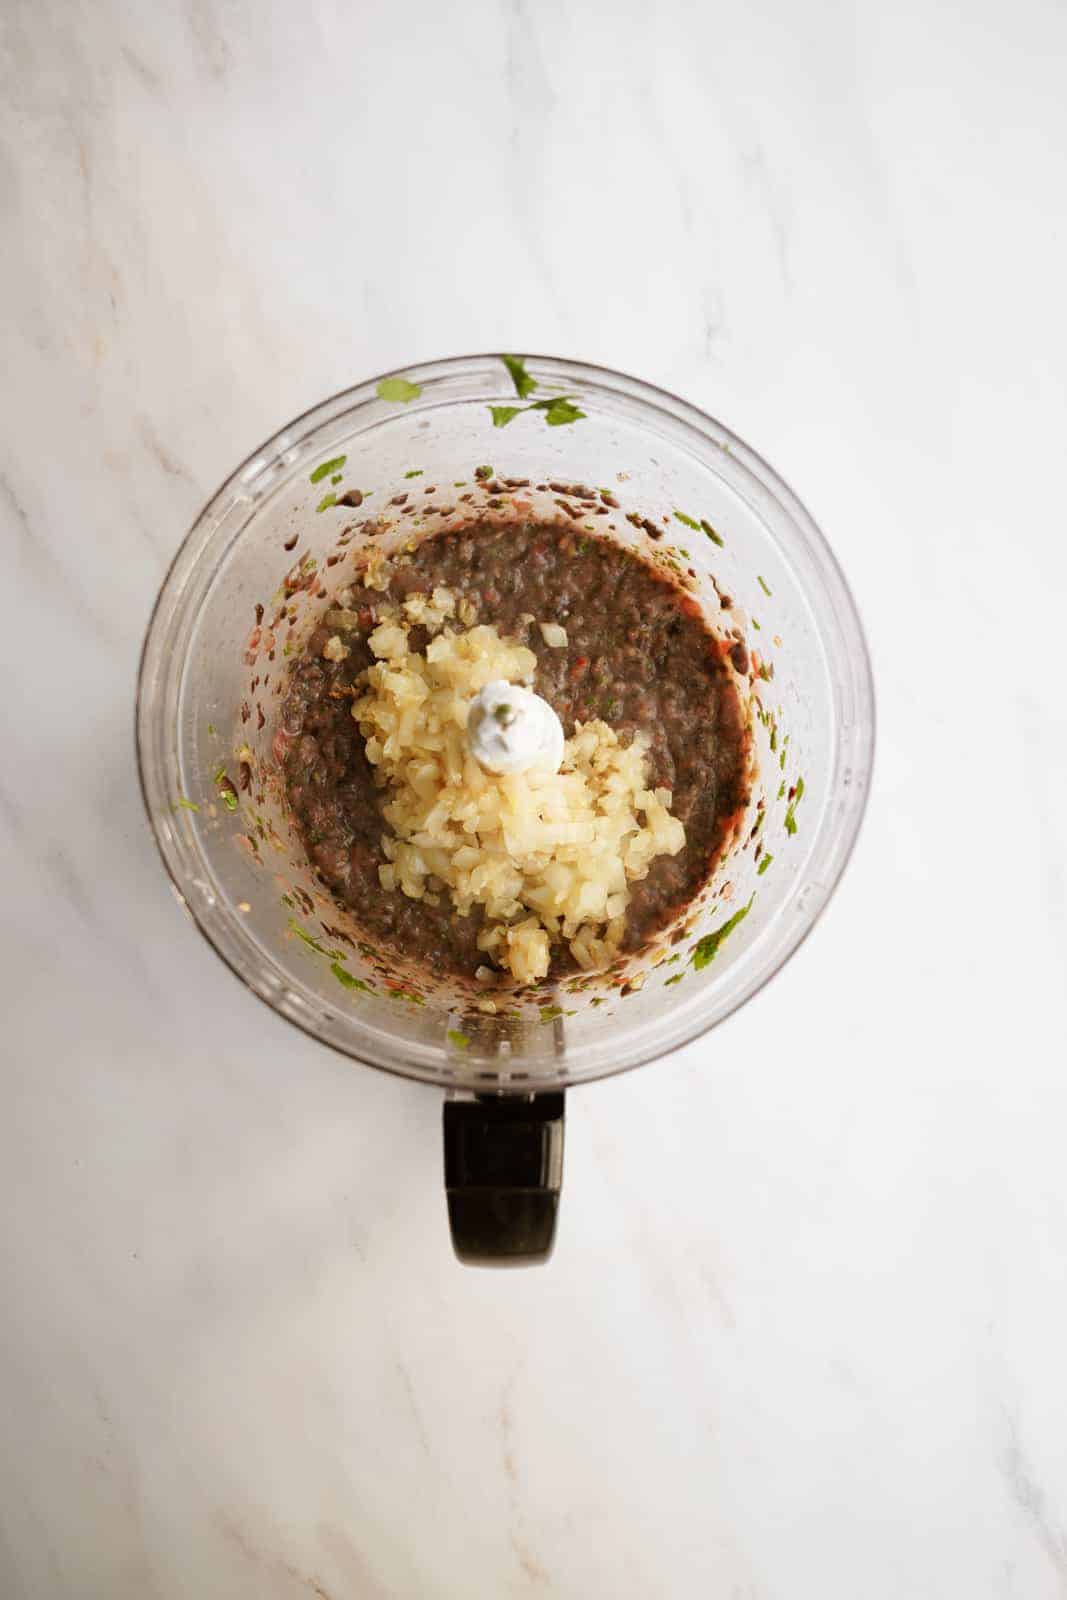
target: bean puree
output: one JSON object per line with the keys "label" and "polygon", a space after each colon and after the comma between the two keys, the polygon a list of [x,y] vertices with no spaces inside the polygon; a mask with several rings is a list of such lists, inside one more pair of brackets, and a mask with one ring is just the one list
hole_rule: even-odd
{"label": "bean puree", "polygon": [[[606,539],[578,534],[573,528],[535,523],[505,527],[475,522],[462,530],[427,538],[409,555],[393,558],[387,592],[358,587],[340,623],[334,598],[292,670],[282,716],[287,797],[310,859],[327,888],[348,908],[367,939],[443,978],[472,975],[487,962],[476,941],[484,922],[480,909],[460,917],[444,893],[436,905],[381,888],[377,869],[383,864],[381,795],[351,711],[354,682],[373,659],[366,641],[384,608],[441,585],[472,604],[478,620],[527,645],[538,659],[534,690],[552,705],[569,737],[577,723],[601,717],[623,736],[641,731],[649,738],[649,785],[673,791],[672,813],[684,823],[687,843],[679,855],[656,857],[646,877],[631,883],[624,951],[636,952],[673,921],[709,878],[733,819],[747,799],[746,728],[738,690],[694,601],[635,554]],[[567,631],[566,648],[550,648],[541,637],[540,622],[560,622]],[[554,946],[552,978],[576,970],[566,945]],[[338,634],[350,653],[341,661],[324,660],[322,650]],[[425,649],[426,631],[413,628],[411,649]]]}

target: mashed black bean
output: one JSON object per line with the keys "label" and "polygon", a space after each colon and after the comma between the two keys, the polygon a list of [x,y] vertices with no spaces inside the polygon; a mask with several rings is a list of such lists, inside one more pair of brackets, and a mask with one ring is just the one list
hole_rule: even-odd
{"label": "mashed black bean", "polygon": [[[384,608],[441,586],[472,606],[477,619],[526,644],[538,659],[535,689],[557,712],[569,737],[576,723],[601,717],[623,735],[641,731],[649,738],[649,784],[673,791],[672,811],[687,829],[684,851],[655,859],[646,878],[631,883],[624,950],[637,951],[671,922],[708,880],[734,817],[746,802],[746,729],[738,690],[694,601],[633,553],[609,541],[553,525],[474,525],[427,539],[407,556],[394,560],[387,591],[358,588],[346,608],[327,600],[323,621],[292,670],[281,723],[285,734],[284,770],[288,800],[310,859],[327,888],[349,909],[366,938],[442,977],[471,976],[487,959],[476,947],[482,913],[458,916],[443,890],[434,903],[382,889],[377,870],[385,861],[380,796],[351,708],[355,681],[373,659],[366,641]],[[559,622],[567,630],[566,648],[547,646],[540,622]],[[563,945],[554,950],[552,977],[574,970],[570,954]],[[323,659],[323,648],[337,635],[348,653],[340,660]],[[411,630],[412,649],[425,648],[420,629]]]}

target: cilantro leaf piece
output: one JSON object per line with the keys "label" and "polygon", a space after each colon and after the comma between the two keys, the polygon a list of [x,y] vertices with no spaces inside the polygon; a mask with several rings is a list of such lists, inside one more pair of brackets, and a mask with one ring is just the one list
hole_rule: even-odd
{"label": "cilantro leaf piece", "polygon": [[294,918],[290,916],[288,924],[290,931],[308,947],[317,953],[333,960],[338,960],[342,957],[343,952],[326,948],[322,943],[306,931]]}
{"label": "cilantro leaf piece", "polygon": [[768,853],[764,853],[758,866],[757,875],[763,875],[769,867],[773,861],[774,857]]}
{"label": "cilantro leaf piece", "polygon": [[310,484],[316,484],[332,474],[339,472],[345,465],[348,456],[344,454],[319,465],[309,476]]}
{"label": "cilantro leaf piece", "polygon": [[458,1049],[465,1050],[469,1047],[470,1041],[469,1036],[462,1032],[457,1030],[448,1030],[447,1035],[449,1042]]}
{"label": "cilantro leaf piece", "polygon": [[520,399],[525,399],[538,388],[538,384],[526,371],[524,358],[504,354],[500,358],[512,379],[516,393]]}
{"label": "cilantro leaf piece", "polygon": [[545,420],[548,426],[556,426],[567,425],[585,418],[586,414],[565,397],[558,397],[545,409]]}
{"label": "cilantro leaf piece", "polygon": [[339,961],[332,961],[330,970],[333,974],[344,987],[351,990],[356,990],[371,993],[369,986],[362,980],[353,976]]}
{"label": "cilantro leaf piece", "polygon": [[421,395],[422,391],[421,385],[415,384],[403,377],[382,378],[379,382],[376,391],[379,397],[388,402],[407,404]]}
{"label": "cilantro leaf piece", "polygon": [[768,597],[770,597],[772,593],[764,578],[760,575],[757,574],[757,580],[760,586]]}
{"label": "cilantro leaf piece", "polygon": [[804,794],[804,781],[802,777],[798,777],[793,797],[788,807],[784,823],[787,834],[794,835],[797,831],[797,826],[795,812],[798,805]]}
{"label": "cilantro leaf piece", "polygon": [[724,541],[721,537],[706,519],[701,519],[700,524],[700,528],[713,543],[720,547],[724,547]]}
{"label": "cilantro leaf piece", "polygon": [[411,479],[423,475],[423,469],[411,469],[406,471],[404,475],[405,479]]}
{"label": "cilantro leaf piece", "polygon": [[501,427],[505,426],[526,408],[508,405],[491,405],[489,409],[491,414],[494,427]]}
{"label": "cilantro leaf piece", "polygon": [[197,814],[200,810],[200,805],[180,795],[173,809],[187,809]]}
{"label": "cilantro leaf piece", "polygon": [[316,512],[320,513],[326,509],[336,504],[337,497],[333,492],[329,492],[323,496],[316,508]]}
{"label": "cilantro leaf piece", "polygon": [[701,526],[699,522],[676,508],[673,513],[674,517],[685,526],[695,531],[701,531]]}
{"label": "cilantro leaf piece", "polygon": [[755,899],[754,894],[747,904],[741,908],[720,927],[700,940],[693,948],[691,962],[694,968],[700,971],[712,962],[725,938],[745,919]]}

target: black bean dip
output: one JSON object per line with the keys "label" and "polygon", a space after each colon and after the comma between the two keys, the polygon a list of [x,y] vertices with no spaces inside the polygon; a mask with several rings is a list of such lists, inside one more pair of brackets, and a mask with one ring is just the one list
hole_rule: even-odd
{"label": "black bean dip", "polygon": [[[331,598],[291,673],[282,715],[280,745],[288,801],[309,857],[322,882],[351,913],[363,936],[440,978],[470,977],[487,962],[476,941],[484,923],[480,907],[460,917],[444,892],[435,904],[381,888],[378,868],[384,864],[382,798],[351,711],[355,682],[374,659],[366,642],[384,609],[392,609],[407,596],[443,587],[472,605],[476,620],[528,646],[538,659],[534,690],[552,705],[569,737],[577,723],[602,718],[623,737],[642,731],[648,738],[649,786],[672,790],[672,811],[685,825],[686,845],[677,856],[657,856],[645,878],[631,882],[624,952],[637,952],[673,921],[707,881],[747,795],[747,734],[742,702],[719,641],[705,625],[696,602],[636,554],[609,540],[543,522],[504,526],[479,522],[426,539],[409,553],[392,559],[387,591],[357,587],[344,608]],[[550,648],[541,637],[540,622],[560,622],[567,631],[566,648]],[[551,978],[576,970],[568,949],[554,946]],[[341,661],[323,659],[323,648],[337,635],[350,653]],[[421,652],[429,637],[418,627],[411,629],[410,648]]]}

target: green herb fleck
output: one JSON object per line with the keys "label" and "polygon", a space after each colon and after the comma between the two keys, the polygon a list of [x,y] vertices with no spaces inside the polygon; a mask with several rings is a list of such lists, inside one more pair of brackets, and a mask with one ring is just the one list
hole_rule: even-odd
{"label": "green herb fleck", "polygon": [[339,472],[345,466],[347,455],[342,455],[319,465],[310,475],[309,480],[311,484],[316,484],[332,474]]}
{"label": "green herb fleck", "polygon": [[288,908],[293,909],[295,905],[295,903],[292,897],[286,893],[283,893],[280,898],[282,903]]}
{"label": "green herb fleck", "polygon": [[226,775],[224,763],[220,763],[215,770],[213,774],[213,781],[217,786]]}
{"label": "green herb fleck", "polygon": [[454,480],[453,483],[453,487],[466,487],[466,480]]}
{"label": "green herb fleck", "polygon": [[331,476],[330,483],[334,485],[339,484],[342,480],[342,474],[339,473]]}
{"label": "green herb fleck", "polygon": [[214,737],[217,731],[214,724],[209,722],[207,725],[207,731],[210,736]]}
{"label": "green herb fleck", "polygon": [[179,796],[173,810],[186,809],[196,813],[200,812],[200,806],[183,796]]}
{"label": "green herb fleck", "polygon": [[497,428],[504,427],[525,408],[508,405],[491,405],[489,409],[492,417],[493,426]]}
{"label": "green herb fleck", "polygon": [[673,512],[675,518],[685,526],[695,531],[700,531],[701,527],[700,523],[692,517],[677,509]]}
{"label": "green herb fleck", "polygon": [[564,1015],[563,1009],[557,1005],[540,1007],[540,1015],[543,1023],[548,1023],[559,1017]]}
{"label": "green herb fleck", "polygon": [[681,982],[684,976],[684,973],[680,973],[672,976],[667,979],[664,986],[670,986]]}
{"label": "green herb fleck", "polygon": [[362,980],[352,975],[338,960],[331,962],[331,971],[344,988],[370,993],[372,992],[369,986]]}
{"label": "green herb fleck", "polygon": [[786,788],[784,778],[779,787],[776,798],[780,800],[784,796]]}
{"label": "green herb fleck", "polygon": [[415,384],[403,377],[383,378],[378,382],[376,392],[383,401],[407,404],[421,395],[422,391],[421,385]]}
{"label": "green herb fleck", "polygon": [[417,477],[423,475],[423,469],[410,469],[404,473],[405,479],[412,479]]}
{"label": "green herb fleck", "polygon": [[757,574],[757,580],[760,586],[768,597],[770,597],[772,593],[764,578],[760,575]]}
{"label": "green herb fleck", "polygon": [[323,497],[317,506],[315,510],[319,513],[336,504],[336,495],[332,492],[328,492]]}
{"label": "green herb fleck", "polygon": [[239,802],[237,793],[232,784],[227,787],[220,790],[220,799],[227,809],[232,812],[237,810]]}
{"label": "green herb fleck", "polygon": [[288,924],[290,931],[308,947],[317,953],[333,960],[340,960],[344,954],[340,951],[327,949],[322,943],[306,931],[294,918],[290,917]]}
{"label": "green herb fleck", "polygon": [[786,762],[787,754],[785,747],[782,747],[779,757],[779,762],[780,770],[784,771]]}
{"label": "green herb fleck", "polygon": [[491,465],[482,465],[475,468],[474,477],[479,481],[485,482],[493,477],[493,469]]}
{"label": "green herb fleck", "polygon": [[527,410],[544,412],[547,426],[559,426],[569,424],[584,418],[586,414],[577,407],[569,396],[559,396],[552,399],[544,399],[533,402]]}
{"label": "green herb fleck", "polygon": [[602,997],[592,997],[589,1003],[593,1007],[598,1007],[606,1003]]}
{"label": "green herb fleck", "polygon": [[719,928],[701,939],[693,948],[691,959],[693,967],[700,971],[712,962],[725,938],[745,919],[754,901],[753,895],[747,904],[741,908]]}
{"label": "green herb fleck", "polygon": [[680,547],[679,548],[679,554],[687,560],[691,559],[690,550]]}
{"label": "green herb fleck", "polygon": [[758,866],[757,875],[762,876],[772,863],[774,858],[772,854],[764,853]]}
{"label": "green herb fleck", "polygon": [[462,1032],[457,1030],[448,1030],[447,1035],[448,1041],[456,1048],[460,1050],[465,1050],[469,1047],[470,1041],[469,1036]]}
{"label": "green herb fleck", "polygon": [[415,993],[402,988],[396,989],[387,989],[388,998],[395,1000],[407,1000],[412,1003],[421,1006],[425,1003],[423,997]]}
{"label": "green herb fleck", "polygon": [[706,519],[701,519],[700,524],[701,529],[712,542],[720,547],[724,547],[724,541],[721,537]]}
{"label": "green herb fleck", "polygon": [[519,399],[525,399],[538,388],[538,384],[526,371],[524,359],[519,357],[504,354],[500,357],[512,380]]}
{"label": "green herb fleck", "polygon": [[787,810],[784,824],[787,834],[794,835],[797,831],[797,826],[795,812],[798,805],[804,794],[804,778],[798,777],[794,794]]}
{"label": "green herb fleck", "polygon": [[571,424],[586,417],[586,413],[573,404],[567,398],[560,398],[552,402],[545,412],[545,419],[548,426],[559,426]]}
{"label": "green herb fleck", "polygon": [[753,616],[751,619],[753,627],[757,631],[761,631],[761,625],[758,620]]}

